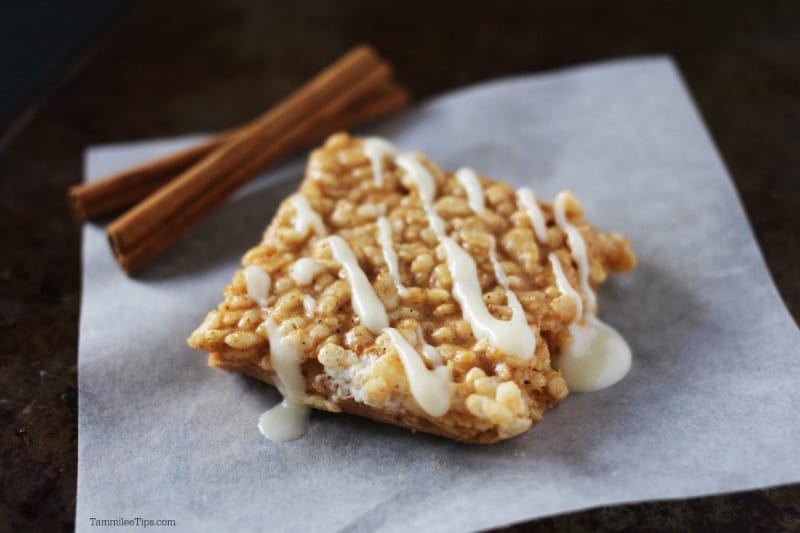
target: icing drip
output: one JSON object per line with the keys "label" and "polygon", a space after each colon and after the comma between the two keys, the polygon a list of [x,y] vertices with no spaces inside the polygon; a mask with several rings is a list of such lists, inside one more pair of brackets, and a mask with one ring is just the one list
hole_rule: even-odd
{"label": "icing drip", "polygon": [[518,190],[517,197],[519,203],[525,211],[531,223],[537,238],[540,243],[548,243],[547,232],[544,217],[540,207],[532,190],[524,187]]}
{"label": "icing drip", "polygon": [[325,236],[327,233],[323,222],[319,214],[312,209],[305,197],[300,194],[296,194],[291,197],[290,201],[295,211],[293,222],[295,230],[303,236],[307,236],[309,232],[312,228],[319,237]]}
{"label": "icing drip", "polygon": [[[496,319],[487,309],[484,302],[476,265],[472,257],[454,240],[446,235],[444,229],[444,222],[435,211],[433,204],[436,192],[436,186],[433,177],[413,154],[401,154],[397,159],[397,164],[406,171],[408,177],[416,187],[428,215],[430,225],[444,247],[447,259],[447,266],[453,280],[453,297],[460,304],[463,316],[469,323],[477,339],[487,339],[493,346],[515,358],[525,360],[533,356],[536,346],[536,338],[527,322],[524,312],[515,310],[510,321]],[[513,298],[509,298],[510,305]]]}
{"label": "icing drip", "polygon": [[561,264],[555,254],[550,254],[549,258],[559,291],[572,297],[576,303],[578,311],[575,319],[569,327],[572,338],[572,343],[562,350],[558,360],[558,366],[570,389],[576,392],[591,392],[611,386],[623,378],[631,368],[632,356],[631,349],[623,337],[614,329],[595,316],[596,306],[596,297],[588,282],[588,260],[585,242],[577,229],[567,221],[565,204],[570,194],[562,191],[556,198],[554,209],[556,224],[565,232],[572,257],[577,265],[581,289],[586,298],[588,305],[584,307],[581,297],[566,278]]}
{"label": "icing drip", "polygon": [[485,202],[483,189],[475,172],[471,168],[460,168],[456,173],[456,179],[466,190],[470,207],[476,214],[481,214],[485,209]]}
{"label": "icing drip", "polygon": [[278,442],[284,442],[298,439],[304,435],[307,431],[309,422],[310,408],[304,405],[294,404],[285,400],[262,414],[258,423],[258,429],[267,439]]}
{"label": "icing drip", "polygon": [[389,325],[387,314],[383,305],[376,295],[370,283],[349,246],[345,240],[339,236],[334,235],[327,238],[333,257],[341,264],[351,287],[351,299],[353,308],[363,324],[374,334],[379,334],[381,330]]}
{"label": "icing drip", "polygon": [[572,194],[563,191],[558,194],[554,203],[554,212],[556,223],[566,234],[571,254],[578,267],[580,284],[580,288],[586,298],[588,306],[587,313],[594,313],[596,308],[596,297],[589,283],[589,269],[587,253],[585,242],[579,231],[567,220],[566,213],[566,201]]}
{"label": "icing drip", "polygon": [[279,441],[287,441],[299,438],[307,431],[310,408],[304,403],[305,397],[305,381],[301,367],[303,353],[298,346],[288,338],[270,316],[266,322],[270,346],[270,360],[277,376],[276,385],[283,396],[283,401],[264,413],[260,418],[258,426],[262,434],[270,440]]}
{"label": "icing drip", "polygon": [[383,256],[398,292],[401,297],[407,297],[409,293],[408,289],[403,285],[400,279],[398,263],[398,258],[393,246],[392,233],[389,221],[383,215],[377,219],[378,233],[378,240],[382,249]]}
{"label": "icing drip", "polygon": [[593,315],[588,315],[583,323],[573,323],[569,327],[573,342],[563,350],[558,360],[559,368],[570,389],[576,392],[591,392],[611,386],[621,380],[631,368],[632,352],[626,341],[616,330]]}
{"label": "icing drip", "polygon": [[299,285],[304,286],[310,285],[313,281],[314,277],[324,269],[322,265],[312,258],[301,258],[294,262],[290,268],[290,275]]}
{"label": "icing drip", "polygon": [[386,327],[383,331],[388,335],[400,358],[407,376],[412,395],[420,407],[428,414],[435,417],[443,416],[450,408],[452,397],[452,378],[449,368],[439,364],[432,370],[428,369],[420,355],[398,330]]}
{"label": "icing drip", "polygon": [[244,273],[248,297],[262,307],[264,307],[269,296],[272,282],[271,277],[260,267],[255,265],[251,265],[244,268]]}
{"label": "icing drip", "polygon": [[370,137],[363,140],[363,150],[365,155],[370,161],[372,166],[374,179],[375,184],[380,187],[384,184],[382,165],[383,167],[383,159],[388,156],[395,156],[397,153],[397,149],[387,141],[383,139],[375,137]]}

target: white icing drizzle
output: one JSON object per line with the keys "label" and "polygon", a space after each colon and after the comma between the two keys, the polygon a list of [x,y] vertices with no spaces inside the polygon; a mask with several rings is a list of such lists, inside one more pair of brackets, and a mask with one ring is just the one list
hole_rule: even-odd
{"label": "white icing drizzle", "polygon": [[269,296],[272,282],[271,277],[260,267],[255,265],[251,265],[244,268],[244,273],[248,297],[262,307],[264,307]]}
{"label": "white icing drizzle", "polygon": [[481,214],[485,209],[485,202],[483,189],[477,175],[472,169],[464,167],[458,170],[455,176],[457,180],[466,190],[470,207],[476,214]]}
{"label": "white icing drizzle", "polygon": [[514,311],[511,320],[497,320],[488,310],[484,302],[476,265],[472,257],[454,240],[446,235],[444,229],[444,221],[436,214],[433,202],[436,192],[436,185],[432,176],[413,154],[403,153],[397,159],[397,164],[407,172],[408,177],[416,187],[428,215],[430,225],[445,248],[448,269],[453,280],[453,296],[460,305],[465,318],[470,324],[477,339],[487,339],[493,346],[517,359],[526,360],[533,356],[536,346],[536,338],[528,324],[523,312]]}
{"label": "white icing drizzle", "polygon": [[388,318],[384,307],[376,295],[370,283],[349,246],[345,240],[339,236],[335,235],[327,238],[333,256],[342,266],[351,287],[351,299],[353,308],[363,324],[374,334],[379,334],[381,330],[389,325]]}
{"label": "white icing drizzle", "polygon": [[613,328],[595,316],[596,304],[596,297],[588,282],[588,261],[585,243],[577,229],[566,220],[565,205],[569,193],[560,192],[554,204],[554,212],[557,225],[566,233],[571,254],[578,267],[578,272],[582,291],[586,297],[588,306],[584,307],[580,294],[574,289],[565,275],[561,264],[557,257],[551,253],[549,258],[559,291],[572,297],[577,305],[576,317],[569,326],[572,342],[561,351],[558,360],[558,366],[570,389],[575,392],[589,392],[599,390],[615,384],[625,376],[631,367],[632,357],[631,349],[623,337]]}
{"label": "white icing drizzle", "polygon": [[[460,305],[464,316],[471,326],[476,338],[489,340],[492,345],[511,356],[521,360],[528,360],[533,356],[536,346],[536,339],[527,322],[524,312],[520,312],[521,306],[515,309],[510,320],[499,320],[490,313],[485,305],[475,263],[471,256],[453,240],[447,237],[442,240],[446,250],[448,269],[453,279],[453,296]],[[513,306],[514,299],[508,298]]]}
{"label": "white icing drizzle", "polygon": [[305,314],[309,318],[313,318],[315,314],[316,300],[312,296],[307,294],[303,299],[303,306]]}
{"label": "white icing drizzle", "polygon": [[379,187],[383,185],[383,171],[382,169],[384,157],[390,156],[395,156],[398,152],[394,146],[384,139],[376,137],[370,137],[363,140],[363,150],[365,155],[371,162],[373,170],[374,182]]}
{"label": "white icing drizzle", "polygon": [[588,260],[585,242],[577,228],[570,223],[566,216],[566,208],[565,204],[571,193],[562,190],[557,196],[554,203],[554,212],[556,223],[566,234],[571,254],[578,267],[580,286],[581,290],[586,298],[588,306],[588,313],[594,313],[596,308],[596,297],[589,283],[589,269]]}
{"label": "white icing drizzle", "polygon": [[583,303],[582,299],[572,286],[566,276],[559,260],[554,253],[549,254],[549,258],[555,277],[557,287],[561,293],[571,296],[575,302],[577,307],[576,318],[577,319],[583,318]]}
{"label": "white icing drizzle", "polygon": [[303,236],[307,236],[312,227],[318,237],[324,237],[327,233],[324,224],[319,214],[313,210],[304,196],[300,194],[296,194],[291,197],[290,201],[295,211],[293,222],[295,230]]}
{"label": "white icing drizzle", "polygon": [[521,204],[533,227],[537,238],[540,243],[548,243],[546,226],[543,214],[534,194],[531,189],[524,187],[517,190],[517,196],[519,204]]}
{"label": "white icing drizzle", "polygon": [[290,275],[299,285],[304,286],[310,285],[313,281],[316,275],[324,269],[323,265],[318,262],[314,259],[309,257],[301,258],[294,262],[290,268]]}
{"label": "white icing drizzle", "polygon": [[310,408],[305,403],[305,380],[301,370],[302,354],[301,349],[285,335],[270,316],[266,321],[266,325],[270,346],[270,359],[277,376],[276,385],[283,396],[283,401],[264,413],[259,420],[258,427],[262,434],[270,440],[279,441],[287,441],[297,439],[307,431]]}
{"label": "white icing drizzle", "polygon": [[[445,249],[448,268],[453,279],[453,296],[460,304],[464,317],[470,324],[477,338],[485,339],[502,351],[520,359],[529,359],[535,351],[536,339],[528,324],[519,301],[509,288],[505,274],[497,260],[494,242],[490,252],[496,277],[507,292],[509,304],[513,312],[511,321],[496,320],[485,307],[475,263],[468,253],[446,234],[444,221],[436,214],[433,204],[436,192],[435,180],[413,154],[400,154],[396,163],[406,171],[409,179],[416,187],[428,216],[430,225]],[[576,298],[581,315],[587,314],[584,323],[569,325],[574,341],[562,353],[564,376],[572,391],[595,390],[609,386],[623,377],[630,367],[631,351],[624,339],[612,328],[592,315],[596,306],[596,298],[588,282],[588,260],[585,243],[577,229],[568,222],[565,213],[566,194],[561,192],[555,202],[556,222],[566,234],[573,258],[578,265],[581,287],[587,299],[588,311],[584,310],[580,296],[569,284],[557,259],[551,259],[560,290]],[[532,191],[523,188],[517,195],[525,208],[539,240],[547,243],[546,228],[544,218]]]}
{"label": "white icing drizzle", "polygon": [[412,395],[421,408],[428,414],[435,417],[442,416],[447,413],[450,407],[453,393],[452,384],[452,378],[449,368],[443,365],[436,365],[434,369],[428,369],[420,355],[398,330],[387,327],[383,331],[388,335],[400,358],[407,376]]}
{"label": "white icing drizzle", "polygon": [[415,153],[407,152],[399,155],[396,159],[397,164],[406,171],[408,177],[415,186],[420,197],[426,208],[433,203],[436,195],[436,186],[434,178],[417,157]]}
{"label": "white icing drizzle", "polygon": [[399,296],[406,297],[409,295],[409,291],[402,283],[400,279],[398,263],[398,258],[393,246],[392,232],[389,221],[383,216],[377,219],[378,233],[378,240],[382,249],[383,256],[398,292]]}

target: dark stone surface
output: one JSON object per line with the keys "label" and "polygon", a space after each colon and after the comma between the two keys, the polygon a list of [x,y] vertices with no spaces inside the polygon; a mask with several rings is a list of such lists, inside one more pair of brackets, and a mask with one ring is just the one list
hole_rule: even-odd
{"label": "dark stone surface", "polygon": [[10,118],[9,114],[26,101],[31,101],[38,96],[34,88],[46,78],[48,74],[55,70],[93,36],[101,25],[128,0],[82,0],[78,2],[45,2],[39,1],[15,2],[12,8],[3,10],[3,15],[0,19],[0,63],[3,67],[3,74],[0,78],[0,123]]}
{"label": "dark stone surface", "polygon": [[[222,128],[250,119],[357,41],[370,41],[396,63],[399,75],[419,98],[492,77],[530,72],[599,59],[645,53],[673,53],[732,173],[774,278],[795,319],[800,311],[799,247],[800,202],[800,1],[756,2],[599,1],[410,3],[244,1],[204,2],[199,1],[141,2],[111,25],[106,33],[64,68],[66,80],[52,87],[47,101],[5,132],[0,154],[0,356],[0,476],[0,529],[69,530],[74,526],[77,429],[76,355],[80,292],[80,233],[65,211],[64,192],[68,185],[81,181],[83,151],[87,145]],[[666,503],[651,503],[599,509],[532,522],[514,529],[527,531],[620,529],[800,530],[800,484],[776,489]]]}

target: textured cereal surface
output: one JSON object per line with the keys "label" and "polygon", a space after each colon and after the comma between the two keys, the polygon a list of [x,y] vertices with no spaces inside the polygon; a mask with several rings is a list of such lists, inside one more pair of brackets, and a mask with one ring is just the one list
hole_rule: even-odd
{"label": "textured cereal surface", "polygon": [[[452,408],[442,417],[431,417],[413,399],[402,363],[386,335],[373,335],[360,321],[352,307],[350,286],[324,238],[311,229],[306,235],[295,228],[295,209],[289,198],[281,204],[261,243],[247,252],[242,264],[262,267],[272,279],[272,291],[263,308],[249,298],[242,269],[236,273],[218,309],[211,311],[189,339],[190,346],[209,352],[212,366],[243,373],[274,384],[276,376],[271,364],[265,321],[270,316],[303,348],[307,402],[317,408],[347,412],[468,442],[491,442],[522,433],[569,393],[565,382],[551,363],[551,355],[571,341],[567,327],[576,314],[576,304],[558,291],[547,256],[555,251],[572,285],[578,290],[577,269],[566,246],[564,233],[554,224],[551,204],[539,202],[547,222],[548,243],[537,243],[528,217],[517,205],[513,187],[481,177],[487,207],[479,216],[469,207],[466,192],[452,173],[445,172],[419,154],[419,158],[435,178],[437,187],[436,212],[446,223],[446,230],[476,261],[486,306],[498,320],[511,317],[504,289],[498,284],[488,252],[493,238],[497,244],[497,256],[538,340],[535,355],[525,362],[515,359],[476,339],[452,294],[452,282],[443,250],[430,227],[419,195],[390,157],[384,160],[382,186],[377,186],[360,139],[337,133],[312,154],[299,192],[321,217],[328,235],[337,234],[346,240],[388,314],[389,321],[421,352],[419,333],[439,351],[454,380]],[[571,196],[566,213],[583,237],[588,250],[591,284],[595,287],[605,280],[608,272],[632,269],[636,262],[628,242],[618,234],[596,231],[584,220],[581,205]],[[383,214],[390,221],[401,281],[410,291],[401,298],[378,243],[376,219]],[[291,274],[291,266],[302,257],[312,257],[321,265],[310,284],[302,286]]]}

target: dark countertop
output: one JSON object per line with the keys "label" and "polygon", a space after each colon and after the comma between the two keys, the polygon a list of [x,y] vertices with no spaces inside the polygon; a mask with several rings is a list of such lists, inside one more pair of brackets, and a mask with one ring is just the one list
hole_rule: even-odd
{"label": "dark countertop", "polygon": [[[69,530],[74,527],[77,432],[77,337],[80,302],[80,231],[66,213],[65,188],[82,180],[82,153],[88,145],[224,128],[252,118],[356,42],[369,41],[396,64],[399,78],[409,85],[417,99],[485,79],[634,54],[670,53],[677,61],[735,181],[772,274],[796,321],[800,313],[800,238],[800,2],[735,0],[726,2],[629,1],[610,3],[572,0],[557,2],[456,2],[293,2],[246,0],[226,2],[140,2],[123,14],[63,69],[62,81],[48,85],[49,96],[4,132],[0,155],[0,229],[4,242],[0,256],[0,418],[3,437],[0,446],[0,523],[12,529]],[[620,529],[800,530],[800,484],[781,488],[680,501],[604,508],[537,521],[514,528],[526,531]]]}

